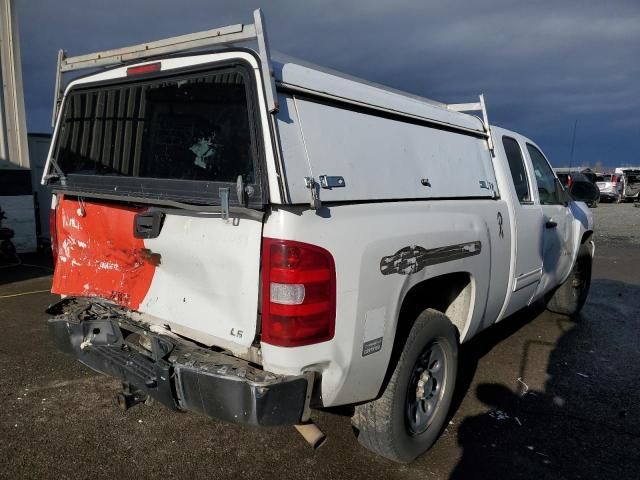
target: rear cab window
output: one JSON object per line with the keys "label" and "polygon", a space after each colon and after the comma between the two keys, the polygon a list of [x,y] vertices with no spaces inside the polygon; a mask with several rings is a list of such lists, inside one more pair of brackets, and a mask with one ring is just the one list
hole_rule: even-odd
{"label": "rear cab window", "polygon": [[502,141],[509,165],[510,170],[517,197],[521,204],[527,204],[531,203],[531,199],[526,169],[520,146],[516,140],[507,136],[503,136]]}
{"label": "rear cab window", "polygon": [[97,85],[80,85],[69,91],[64,104],[53,155],[65,179],[64,189],[173,200],[203,204],[219,204],[219,188],[232,187],[231,203],[236,203],[235,186],[240,180],[249,194],[248,204],[261,207],[265,198],[265,186],[254,81],[249,68],[238,62],[217,68],[179,74],[169,73],[131,77]]}

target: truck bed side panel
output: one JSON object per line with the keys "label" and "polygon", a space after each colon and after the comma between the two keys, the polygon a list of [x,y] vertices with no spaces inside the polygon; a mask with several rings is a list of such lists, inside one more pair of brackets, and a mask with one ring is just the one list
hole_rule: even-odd
{"label": "truck bed side panel", "polygon": [[[270,371],[293,374],[307,370],[316,370],[322,374],[322,400],[325,405],[336,405],[368,400],[376,396],[388,367],[400,310],[404,296],[415,285],[424,280],[449,273],[466,272],[471,276],[473,296],[469,315],[460,326],[460,336],[463,341],[494,321],[503,303],[508,282],[510,245],[511,241],[509,219],[504,202],[493,200],[441,200],[326,206],[319,213],[299,207],[276,208],[265,225],[265,236],[291,239],[322,246],[333,254],[337,272],[337,312],[335,337],[330,341],[305,347],[281,348],[262,343],[264,367]],[[442,256],[443,249],[451,258],[446,260],[426,261],[412,268],[412,258],[401,258],[405,252],[416,252],[415,259],[426,251],[428,257]],[[367,342],[380,338],[372,353],[367,348]],[[497,216],[500,211],[504,217],[501,237]]]}

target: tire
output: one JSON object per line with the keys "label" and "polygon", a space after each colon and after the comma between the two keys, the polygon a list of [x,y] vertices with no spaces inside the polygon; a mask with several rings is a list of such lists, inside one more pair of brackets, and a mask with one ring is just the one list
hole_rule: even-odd
{"label": "tire", "polygon": [[[393,372],[381,396],[370,403],[356,406],[352,424],[357,432],[359,443],[371,451],[393,461],[401,463],[409,463],[432,446],[440,435],[448,415],[456,382],[458,358],[458,337],[456,329],[445,315],[435,310],[426,309],[417,318],[410,331]],[[420,381],[427,382],[420,385]]]}
{"label": "tire", "polygon": [[548,301],[546,307],[549,311],[560,314],[571,316],[577,315],[581,310],[585,303],[590,289],[592,268],[592,259],[587,242],[581,246],[576,260],[570,274],[563,284],[557,288]]}

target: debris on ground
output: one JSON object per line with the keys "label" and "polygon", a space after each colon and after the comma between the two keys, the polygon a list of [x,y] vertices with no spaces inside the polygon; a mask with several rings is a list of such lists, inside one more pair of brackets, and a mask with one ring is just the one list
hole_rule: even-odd
{"label": "debris on ground", "polygon": [[489,412],[489,416],[499,421],[507,420],[511,417],[505,412],[501,410],[494,410]]}
{"label": "debris on ground", "polygon": [[526,395],[529,390],[529,386],[522,380],[522,377],[518,377],[517,380],[523,387],[521,390],[522,390],[520,394],[522,396]]}

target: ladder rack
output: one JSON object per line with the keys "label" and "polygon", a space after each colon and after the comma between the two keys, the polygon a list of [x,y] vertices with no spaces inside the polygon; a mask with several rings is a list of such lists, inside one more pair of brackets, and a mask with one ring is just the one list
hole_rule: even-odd
{"label": "ladder rack", "polygon": [[178,36],[126,47],[71,57],[67,57],[63,50],[59,50],[56,76],[52,122],[54,128],[63,93],[63,73],[84,69],[106,67],[116,65],[122,65],[130,61],[146,59],[163,55],[214,46],[225,45],[253,40],[257,42],[262,74],[264,79],[267,105],[270,112],[276,112],[278,107],[274,76],[271,66],[270,53],[264,18],[261,10],[257,8],[254,12],[254,24],[238,24],[190,34]]}
{"label": "ladder rack", "polygon": [[466,113],[467,112],[478,111],[482,113],[482,119],[487,138],[488,145],[493,157],[494,154],[494,144],[492,139],[486,106],[483,94],[479,94],[479,102],[470,103],[448,104],[447,108],[453,111]]}

